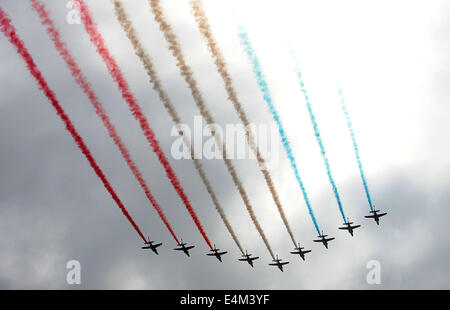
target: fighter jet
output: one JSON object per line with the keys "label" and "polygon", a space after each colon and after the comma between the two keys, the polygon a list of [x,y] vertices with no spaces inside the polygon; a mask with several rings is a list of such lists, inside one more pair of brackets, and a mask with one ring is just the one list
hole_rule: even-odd
{"label": "fighter jet", "polygon": [[367,218],[373,218],[377,224],[378,226],[379,224],[379,218],[387,214],[388,213],[376,213],[380,211],[381,210],[374,210],[369,212],[372,214],[364,217]]}
{"label": "fighter jet", "polygon": [[253,258],[249,257],[253,254],[248,254],[246,249],[246,254],[241,256],[245,258],[243,258],[237,259],[240,261],[246,261],[252,266],[250,267],[254,267],[253,264],[253,260],[255,260],[259,258],[260,257],[251,257]]}
{"label": "fighter jet", "polygon": [[304,250],[303,251],[304,247],[300,247],[300,246],[299,242],[297,247],[295,247],[295,251],[289,253],[294,254],[299,254],[301,258],[305,261],[305,254],[311,252],[311,250]]}
{"label": "fighter jet", "polygon": [[349,232],[352,237],[353,235],[353,230],[361,226],[362,225],[356,225],[352,226],[353,222],[350,222],[348,218],[347,217],[347,222],[342,224],[346,226],[343,227],[339,227],[340,230],[347,230]]}
{"label": "fighter jet", "polygon": [[183,243],[183,240],[180,241],[182,242],[178,244],[179,248],[175,248],[174,250],[182,250],[187,256],[191,256],[189,254],[189,250],[195,247],[193,246],[186,246],[186,243]]}
{"label": "fighter jet", "polygon": [[279,259],[277,255],[277,258],[273,260],[274,262],[275,263],[271,263],[268,265],[275,266],[277,266],[283,273],[283,265],[289,264],[289,262],[281,262],[282,259]]}
{"label": "fighter jet", "polygon": [[147,242],[146,240],[145,243],[147,246],[142,247],[142,249],[150,249],[155,253],[158,255],[159,255],[157,251],[157,247],[161,246],[162,244],[163,243],[154,244],[153,245],[154,241],[151,241],[149,237]]}
{"label": "fighter jet", "polygon": [[320,238],[312,241],[316,242],[320,242],[323,243],[326,248],[328,249],[328,242],[334,240],[335,238],[333,237],[329,238],[325,238],[329,235],[324,235],[322,230],[321,236],[320,234],[318,237]]}
{"label": "fighter jet", "polygon": [[206,255],[210,256],[214,256],[221,262],[222,262],[221,255],[223,255],[227,253],[227,251],[221,252],[218,251],[221,249],[217,249],[215,245],[214,244],[214,248],[209,251],[214,252],[212,253],[207,253]]}

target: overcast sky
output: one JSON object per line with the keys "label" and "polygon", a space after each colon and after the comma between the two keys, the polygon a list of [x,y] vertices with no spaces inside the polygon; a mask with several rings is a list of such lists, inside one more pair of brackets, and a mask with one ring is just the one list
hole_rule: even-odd
{"label": "overcast sky", "polygon": [[[147,199],[110,138],[87,98],[77,85],[53,45],[28,1],[1,0],[0,5],[9,15],[46,79],[88,145],[113,186],[144,233],[162,244],[159,256],[141,249],[142,241],[119,210],[94,173],[7,39],[0,37],[0,289],[409,289],[450,289],[450,246],[448,229],[450,194],[449,100],[450,96],[450,4],[445,1],[205,1],[205,9],[215,36],[229,66],[235,87],[252,123],[275,126],[258,87],[249,62],[240,45],[233,9],[238,13],[260,58],[275,104],[281,116],[318,221],[324,232],[336,238],[328,250],[312,241],[316,234],[297,183],[281,144],[272,151],[279,153],[279,165],[271,173],[297,240],[312,251],[304,262],[289,253],[293,247],[255,160],[233,160],[275,254],[290,262],[283,273],[267,265],[271,259],[252,223],[222,160],[202,160],[207,174],[244,248],[259,256],[254,268],[237,260],[241,254],[227,231],[190,160],[176,160],[169,154],[176,137],[171,137],[172,122],[148,81],[145,71],[115,17],[112,4],[107,0],[86,0],[111,52],[117,60],[193,205],[211,241],[228,252],[221,263],[205,254],[209,250],[165,174],[82,26],[66,22],[70,11],[65,0],[44,1],[68,46],[108,112],[155,196],[179,236],[195,245],[190,258],[172,250],[176,245]],[[187,1],[163,0],[162,6],[181,43],[184,52],[214,117],[221,126],[239,123],[202,36],[199,32]],[[200,114],[145,0],[126,0],[126,7],[155,65],[164,88],[186,124],[192,125],[195,116]],[[333,172],[347,215],[362,226],[353,237],[337,229],[342,223],[307,112],[289,57],[288,43],[295,47]],[[344,89],[366,175],[376,207],[388,212],[379,225],[363,217],[369,210],[337,92],[337,85]],[[81,285],[68,285],[66,263],[74,258],[81,263]],[[369,285],[366,280],[367,262],[378,260],[381,267],[381,285]]]}

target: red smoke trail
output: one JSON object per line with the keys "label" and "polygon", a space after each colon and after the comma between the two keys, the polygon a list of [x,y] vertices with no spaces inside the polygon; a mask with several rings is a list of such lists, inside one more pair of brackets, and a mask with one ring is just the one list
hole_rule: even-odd
{"label": "red smoke trail", "polygon": [[10,19],[0,6],[0,26],[1,30],[8,39],[16,48],[18,53],[24,60],[31,74],[35,79],[41,89],[56,111],[57,114],[64,123],[67,129],[97,175],[101,180],[105,187],[124,214],[143,240],[147,241],[137,225],[129,214],[125,207],[108,181],[102,170],[97,164],[90,151],[80,135],[78,133],[71,121],[59,103],[53,91],[51,90],[46,81],[37,67],[32,57],[26,48],[22,40],[18,36],[14,27],[11,23]]}
{"label": "red smoke trail", "polygon": [[212,249],[211,244],[198,218],[180,184],[178,179],[169,163],[156,138],[154,133],[136,100],[129,88],[128,84],[123,76],[121,71],[115,60],[109,52],[101,35],[98,30],[86,5],[83,0],[74,0],[79,11],[81,19],[89,36],[91,41],[96,47],[98,52],[103,59],[112,77],[116,81],[124,99],[127,103],[131,112],[139,123],[144,134],[153,150],[157,155],[166,172],[167,175],[173,186],[182,200],[200,232],[208,245]]}
{"label": "red smoke trail", "polygon": [[89,98],[97,113],[101,119],[109,134],[119,149],[126,162],[141,186],[149,200],[170,232],[178,245],[179,241],[161,208],[150,191],[140,171],[130,155],[128,150],[121,139],[110,119],[91,87],[82,73],[75,60],[66,46],[64,42],[62,42],[60,35],[44,6],[37,0],[30,0],[34,8],[40,16],[42,25],[46,27],[47,32],[51,38],[56,48],[66,63],[77,82],[84,92]]}

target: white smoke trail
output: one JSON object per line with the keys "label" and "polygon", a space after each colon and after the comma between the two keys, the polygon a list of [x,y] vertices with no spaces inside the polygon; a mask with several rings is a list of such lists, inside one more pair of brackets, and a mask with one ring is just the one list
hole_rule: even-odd
{"label": "white smoke trail", "polygon": [[[223,80],[228,96],[228,98],[232,103],[241,121],[246,128],[250,127],[247,115],[242,105],[238,99],[231,77],[228,70],[227,64],[212,34],[210,25],[204,11],[201,0],[191,0],[190,3],[195,18],[201,33],[206,39],[208,47],[214,59],[215,64],[219,73]],[[251,131],[247,129],[246,134],[246,139],[252,151],[255,155],[267,185],[280,215],[294,245],[297,246],[297,244],[277,192],[274,185],[270,174],[266,166],[266,162],[262,156]]]}
{"label": "white smoke trail", "polygon": [[[161,8],[159,0],[149,0],[149,1],[153,15],[161,30],[168,44],[169,49],[177,60],[177,66],[180,70],[182,75],[187,83],[197,106],[202,116],[206,121],[208,125],[213,126],[215,123],[205,103],[197,85],[197,82],[194,77],[191,68],[187,65],[179,43],[173,30],[166,20]],[[218,134],[214,134],[215,139],[228,171],[232,178],[234,183],[238,190],[249,214],[254,224],[269,252],[273,259],[275,259],[272,249],[264,232],[257,218],[243,185],[238,176],[232,163],[227,157],[226,146],[222,143],[222,139]]]}

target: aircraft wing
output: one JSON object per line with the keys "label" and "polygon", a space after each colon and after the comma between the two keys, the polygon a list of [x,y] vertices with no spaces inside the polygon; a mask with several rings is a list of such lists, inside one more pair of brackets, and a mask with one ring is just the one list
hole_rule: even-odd
{"label": "aircraft wing", "polygon": [[195,247],[196,246],[189,246],[184,248],[187,250],[189,250]]}
{"label": "aircraft wing", "polygon": [[245,258],[242,258],[237,260],[241,261],[247,261],[247,259]]}
{"label": "aircraft wing", "polygon": [[258,259],[260,257],[252,257],[254,258],[248,258],[252,261]]}
{"label": "aircraft wing", "polygon": [[296,251],[292,252],[289,253],[293,254],[300,254],[300,252],[299,251]]}
{"label": "aircraft wing", "polygon": [[377,215],[380,217],[386,215],[388,213],[382,213]]}
{"label": "aircraft wing", "polygon": [[344,230],[348,230],[348,227],[338,227],[338,229]]}
{"label": "aircraft wing", "polygon": [[176,248],[173,250],[183,250],[183,248]]}
{"label": "aircraft wing", "polygon": [[313,240],[313,242],[324,242],[320,239],[318,240]]}
{"label": "aircraft wing", "polygon": [[278,266],[278,264],[276,263],[269,263],[269,265],[274,266]]}
{"label": "aircraft wing", "polygon": [[140,248],[144,249],[150,249],[152,247],[148,246],[145,246]]}
{"label": "aircraft wing", "polygon": [[217,254],[222,255],[223,255],[229,252],[225,251],[224,252],[220,252]]}
{"label": "aircraft wing", "polygon": [[208,253],[205,255],[210,256],[215,256],[215,253]]}
{"label": "aircraft wing", "polygon": [[356,225],[351,227],[354,229],[358,228],[362,225]]}
{"label": "aircraft wing", "polygon": [[289,264],[289,262],[280,262],[280,265],[284,265]]}
{"label": "aircraft wing", "polygon": [[[367,218],[373,218],[376,216],[372,215],[368,215],[363,217]],[[379,216],[380,216],[380,215],[379,214]]]}
{"label": "aircraft wing", "polygon": [[162,243],[157,243],[159,244],[154,245],[154,248],[158,247],[162,245]]}
{"label": "aircraft wing", "polygon": [[326,238],[325,240],[327,241],[331,241],[335,239],[334,237],[330,238]]}
{"label": "aircraft wing", "polygon": [[305,254],[311,252],[311,250],[306,250],[302,252]]}

